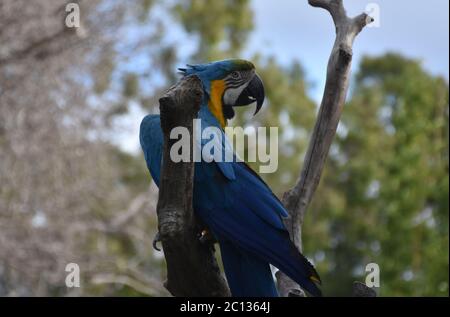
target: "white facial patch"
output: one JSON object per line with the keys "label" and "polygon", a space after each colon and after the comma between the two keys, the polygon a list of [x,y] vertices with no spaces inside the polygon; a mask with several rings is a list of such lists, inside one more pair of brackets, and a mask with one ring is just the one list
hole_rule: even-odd
{"label": "white facial patch", "polygon": [[241,94],[244,89],[248,86],[249,82],[247,82],[241,86],[234,88],[228,88],[225,92],[223,98],[223,100],[224,104],[229,105],[234,105],[237,100]]}

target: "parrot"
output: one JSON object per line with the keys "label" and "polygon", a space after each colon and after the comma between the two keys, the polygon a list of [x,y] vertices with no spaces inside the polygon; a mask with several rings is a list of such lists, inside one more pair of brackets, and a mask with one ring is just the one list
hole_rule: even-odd
{"label": "parrot", "polygon": [[[322,296],[320,288],[321,280],[313,265],[300,252],[293,243],[283,222],[283,218],[288,217],[288,212],[263,179],[242,160],[227,162],[218,159],[206,160],[195,161],[193,189],[193,205],[194,213],[207,228],[219,245],[224,272],[232,297],[279,297],[270,265],[274,266],[288,276],[312,296]],[[202,64],[189,64],[184,68],[179,68],[179,72],[184,76],[196,75],[201,81],[204,93],[197,118],[201,120],[201,129],[213,127],[219,130],[223,137],[220,146],[227,148],[224,129],[235,114],[234,107],[256,105],[255,116],[260,110],[265,100],[265,91],[263,83],[252,62],[240,59],[228,59]],[[141,146],[148,169],[153,180],[158,187],[162,165],[163,137],[159,115],[151,114],[145,116],[141,122],[139,136]],[[205,141],[201,140],[199,146],[205,146]]]}

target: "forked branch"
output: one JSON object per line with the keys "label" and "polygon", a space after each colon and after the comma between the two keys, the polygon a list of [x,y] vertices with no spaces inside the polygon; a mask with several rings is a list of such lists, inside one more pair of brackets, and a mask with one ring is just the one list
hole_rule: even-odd
{"label": "forked branch", "polygon": [[[306,211],[318,185],[330,147],[334,138],[344,105],[348,87],[352,56],[352,47],[355,38],[366,25],[374,20],[364,13],[351,19],[347,16],[342,0],[308,0],[311,6],[323,8],[331,14],[336,28],[336,39],[328,62],[325,88],[316,123],[312,135],[299,179],[295,186],[284,194],[283,202],[288,211],[290,216],[286,223],[292,239],[299,250],[302,250],[301,228]],[[281,296],[301,296],[303,292],[298,285],[281,272],[277,272],[278,287]]]}

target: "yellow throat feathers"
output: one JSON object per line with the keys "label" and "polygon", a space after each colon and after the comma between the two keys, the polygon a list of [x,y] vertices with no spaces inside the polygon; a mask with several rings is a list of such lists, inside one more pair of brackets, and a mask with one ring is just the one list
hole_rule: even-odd
{"label": "yellow throat feathers", "polygon": [[222,98],[225,88],[225,80],[215,80],[211,82],[210,99],[208,103],[209,109],[219,122],[223,129],[226,125],[226,120],[223,114],[223,109]]}

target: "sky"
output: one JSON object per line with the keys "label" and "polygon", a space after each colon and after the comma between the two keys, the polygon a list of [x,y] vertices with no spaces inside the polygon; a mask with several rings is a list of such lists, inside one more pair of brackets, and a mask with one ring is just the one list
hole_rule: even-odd
{"label": "sky", "polygon": [[[371,12],[379,17],[377,26],[364,29],[356,39],[353,50],[354,54],[353,73],[363,55],[379,55],[389,51],[399,52],[407,56],[421,60],[426,69],[435,74],[449,78],[449,0],[381,0],[375,1],[353,0],[345,0],[344,3],[349,16],[355,16],[365,11]],[[251,36],[245,52],[246,57],[251,57],[254,53],[263,51],[265,55],[273,55],[281,62],[286,64],[295,59],[299,59],[306,71],[307,77],[315,86],[311,91],[312,96],[316,101],[320,101],[325,81],[326,66],[334,39],[334,25],[328,12],[322,9],[311,7],[306,0],[252,0],[252,6],[254,10],[255,29]],[[380,15],[376,15],[376,10],[371,10],[371,6],[377,8]]]}
{"label": "sky", "polygon": [[[357,69],[359,62],[364,55],[380,55],[389,51],[398,52],[409,57],[421,60],[425,68],[434,74],[443,76],[449,80],[449,0],[380,0],[376,1],[354,0],[345,0],[344,3],[349,16],[355,16],[365,11],[371,12],[375,19],[375,26],[365,28],[355,41],[353,49],[354,56],[352,70],[354,74]],[[287,65],[294,60],[299,60],[305,69],[308,82],[312,83],[309,93],[316,102],[320,103],[325,83],[326,67],[335,36],[334,25],[328,12],[322,9],[311,7],[306,0],[252,0],[255,27],[246,45],[242,57],[249,59],[257,53],[267,56],[273,55],[280,63]],[[139,144],[136,136],[139,132],[139,124],[144,113],[136,106],[131,108],[130,113],[121,123],[130,128],[119,139],[118,145],[126,151],[134,153],[139,152]],[[170,37],[186,39],[186,34],[175,26]],[[190,51],[184,46],[182,51]],[[184,45],[189,47],[190,41]]]}

